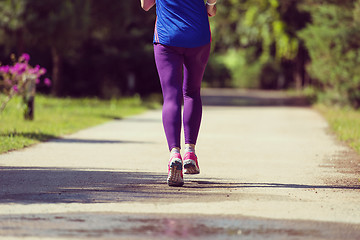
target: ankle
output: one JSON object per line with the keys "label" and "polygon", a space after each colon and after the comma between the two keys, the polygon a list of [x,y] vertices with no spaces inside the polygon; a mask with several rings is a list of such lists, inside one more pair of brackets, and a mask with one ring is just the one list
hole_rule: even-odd
{"label": "ankle", "polygon": [[173,156],[175,154],[180,154],[180,148],[176,147],[175,147],[173,148],[172,148],[170,152],[170,156]]}
{"label": "ankle", "polygon": [[195,144],[185,144],[185,152],[191,152],[195,153]]}

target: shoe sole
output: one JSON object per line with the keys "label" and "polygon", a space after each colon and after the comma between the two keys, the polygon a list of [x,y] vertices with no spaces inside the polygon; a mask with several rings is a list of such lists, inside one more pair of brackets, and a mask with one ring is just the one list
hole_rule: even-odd
{"label": "shoe sole", "polygon": [[184,165],[184,174],[198,174],[200,173],[200,169],[196,166],[196,162],[193,160],[188,160]]}
{"label": "shoe sole", "polygon": [[169,186],[180,187],[184,185],[184,182],[182,176],[182,163],[178,161],[175,161],[171,163],[170,167],[170,171],[168,177],[167,182]]}

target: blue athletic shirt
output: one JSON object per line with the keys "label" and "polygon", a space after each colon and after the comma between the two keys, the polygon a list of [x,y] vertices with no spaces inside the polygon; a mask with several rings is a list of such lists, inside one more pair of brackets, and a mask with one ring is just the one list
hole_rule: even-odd
{"label": "blue athletic shirt", "polygon": [[183,47],[188,48],[199,47],[208,44],[211,40],[211,36],[208,16],[205,4],[203,0],[156,0],[156,11],[157,17],[155,27],[153,42],[169,46]]}

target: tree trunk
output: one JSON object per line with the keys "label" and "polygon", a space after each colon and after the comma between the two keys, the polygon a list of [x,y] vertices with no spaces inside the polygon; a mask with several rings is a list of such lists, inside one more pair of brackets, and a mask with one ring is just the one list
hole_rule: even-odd
{"label": "tree trunk", "polygon": [[51,49],[53,66],[52,67],[52,95],[56,96],[60,96],[61,94],[61,87],[60,76],[61,62],[61,58],[58,49],[54,46],[52,46]]}
{"label": "tree trunk", "polygon": [[36,79],[34,78],[28,78],[26,81],[24,88],[23,99],[23,103],[25,104],[24,115],[25,120],[33,120],[34,118],[34,103],[36,92]]}
{"label": "tree trunk", "polygon": [[309,85],[309,77],[307,76],[306,69],[306,61],[309,59],[306,48],[301,44],[299,47],[298,54],[296,58],[295,59],[295,69],[294,74],[295,86],[297,90],[300,90],[305,87]]}
{"label": "tree trunk", "polygon": [[26,107],[25,105],[24,118],[26,120],[31,120],[31,122],[34,118],[34,105],[35,107],[34,102],[35,98],[36,97],[32,96],[26,99],[24,99],[25,103]]}

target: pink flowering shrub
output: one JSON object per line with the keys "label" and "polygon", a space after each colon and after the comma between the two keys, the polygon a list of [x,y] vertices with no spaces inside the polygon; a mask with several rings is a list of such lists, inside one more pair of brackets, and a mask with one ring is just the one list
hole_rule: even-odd
{"label": "pink flowering shrub", "polygon": [[[0,109],[0,113],[4,110],[7,104],[15,95],[19,95],[23,97],[24,101],[30,98],[34,98],[36,91],[36,85],[41,82],[40,78],[46,73],[46,69],[39,66],[32,67],[29,63],[30,58],[29,54],[23,53],[17,60],[12,54],[13,65],[6,65],[0,66],[0,93],[5,94],[6,98],[1,104]],[[44,78],[43,82],[46,86],[50,86],[51,82],[49,78]]]}

